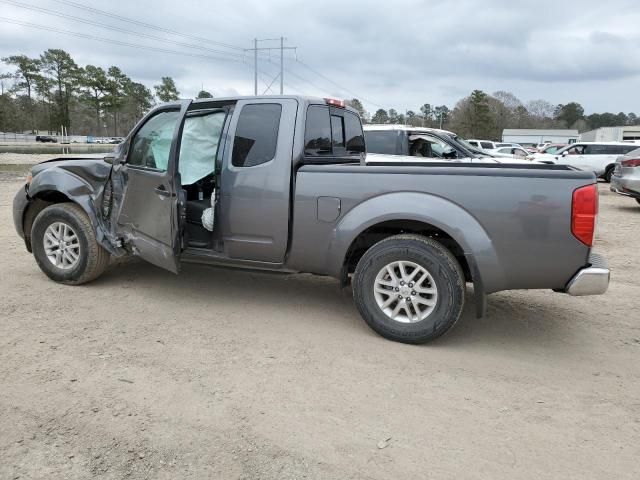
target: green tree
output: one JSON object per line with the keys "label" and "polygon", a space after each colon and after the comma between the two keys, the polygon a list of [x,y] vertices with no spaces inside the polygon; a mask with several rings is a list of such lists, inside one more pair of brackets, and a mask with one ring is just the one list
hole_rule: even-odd
{"label": "green tree", "polygon": [[40,62],[45,73],[49,75],[56,90],[55,96],[57,105],[57,119],[61,125],[69,129],[71,125],[70,118],[70,103],[75,90],[77,89],[80,71],[77,65],[70,55],[66,51],[59,49],[49,49],[42,54],[40,58]]}
{"label": "green tree", "polygon": [[492,129],[495,120],[491,117],[489,106],[489,98],[487,94],[480,90],[473,90],[469,98],[470,115],[469,122],[473,137],[474,136],[482,138],[493,138]]}
{"label": "green tree", "polygon": [[451,113],[449,109],[446,105],[442,105],[434,108],[433,115],[438,123],[438,127],[441,128],[448,122],[450,114]]}
{"label": "green tree", "polygon": [[428,126],[433,119],[433,111],[432,107],[429,103],[425,103],[420,107],[420,111],[424,120],[425,124],[425,126]]}
{"label": "green tree", "polygon": [[406,123],[412,126],[417,126],[421,125],[421,120],[413,110],[408,110],[406,113]]}
{"label": "green tree", "polygon": [[29,58],[25,55],[15,55],[1,59],[5,63],[16,67],[16,71],[14,77],[17,81],[13,87],[19,90],[26,92],[27,100],[27,108],[30,127],[32,131],[35,130],[34,108],[32,95],[37,77],[40,75],[40,63],[38,59]]}
{"label": "green tree", "polygon": [[105,98],[109,85],[106,72],[102,68],[91,65],[87,65],[83,71],[80,82],[81,84],[81,98],[92,107],[94,111],[96,124],[94,133],[99,134],[101,127],[101,114],[105,105]]}
{"label": "green tree", "polygon": [[209,92],[205,90],[201,90],[197,95],[196,98],[198,99],[209,98],[213,98],[213,95]]}
{"label": "green tree", "polygon": [[153,95],[149,89],[143,84],[134,82],[128,82],[126,92],[131,104],[133,107],[133,112],[136,121],[137,120],[142,117],[146,111],[150,109],[153,103]]}
{"label": "green tree", "polygon": [[579,103],[575,102],[571,102],[563,106],[562,103],[556,107],[555,116],[556,119],[564,123],[569,128],[579,120],[584,118],[584,109]]}
{"label": "green tree", "polygon": [[128,87],[131,81],[118,67],[112,66],[107,70],[107,81],[105,93],[105,106],[108,112],[112,114],[114,136],[118,136],[118,125],[119,115],[125,103],[125,99]]}
{"label": "green tree", "polygon": [[154,86],[155,93],[158,99],[162,102],[168,102],[178,100],[180,92],[178,91],[174,81],[171,77],[162,77],[161,83]]}
{"label": "green tree", "polygon": [[375,113],[371,120],[372,123],[377,124],[385,124],[389,123],[389,116],[386,110],[382,109],[378,109]]}
{"label": "green tree", "polygon": [[353,98],[353,99],[347,101],[346,103],[357,111],[360,116],[363,120],[363,121],[366,119],[367,113],[362,104],[357,98]]}

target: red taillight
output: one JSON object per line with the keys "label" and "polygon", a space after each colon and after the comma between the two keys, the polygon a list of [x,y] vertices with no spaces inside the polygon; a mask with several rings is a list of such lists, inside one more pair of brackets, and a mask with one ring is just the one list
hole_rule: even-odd
{"label": "red taillight", "polygon": [[593,244],[596,221],[598,210],[598,194],[597,185],[594,184],[578,188],[573,192],[571,229],[574,236],[587,246],[592,246]]}
{"label": "red taillight", "polygon": [[624,167],[640,167],[640,159],[631,159],[629,160],[625,160],[621,162],[621,165]]}
{"label": "red taillight", "polygon": [[328,98],[324,98],[326,104],[340,107],[344,108],[346,106],[346,102],[343,100]]}

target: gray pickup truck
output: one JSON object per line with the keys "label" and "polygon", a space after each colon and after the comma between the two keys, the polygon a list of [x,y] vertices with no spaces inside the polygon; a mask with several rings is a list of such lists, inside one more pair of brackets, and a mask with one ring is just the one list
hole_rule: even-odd
{"label": "gray pickup truck", "polygon": [[575,295],[603,294],[608,287],[609,271],[603,259],[591,253],[598,203],[595,174],[555,165],[507,165],[454,163],[367,165],[362,125],[356,113],[338,101],[288,96],[270,96],[183,101],[161,105],[145,116],[113,154],[101,159],[59,159],[35,165],[14,199],[14,225],[43,272],[58,283],[79,284],[95,279],[105,270],[112,256],[134,255],[175,273],[183,262],[283,272],[304,272],[335,277],[344,285],[352,282],[354,299],[363,318],[375,331],[392,340],[420,344],[446,333],[462,314],[466,282],[473,283],[477,314],[484,314],[487,294],[508,289],[550,289]]}

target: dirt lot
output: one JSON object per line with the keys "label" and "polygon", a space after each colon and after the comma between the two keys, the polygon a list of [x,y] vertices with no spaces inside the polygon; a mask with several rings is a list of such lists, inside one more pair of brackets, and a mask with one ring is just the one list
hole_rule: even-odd
{"label": "dirt lot", "polygon": [[357,313],[348,291],[340,291],[335,281],[307,276],[275,276],[190,266],[179,277],[139,262],[114,266],[99,280],[83,287],[65,287],[45,279],[13,230],[10,205],[19,182],[16,176],[0,172],[1,301],[0,308],[0,478],[271,479],[419,478],[442,479],[638,479],[640,468],[640,209],[634,201],[612,195],[602,183],[598,250],[608,256],[613,272],[611,288],[605,297],[574,298],[545,291],[499,293],[490,297],[488,317],[475,320],[471,296],[462,320],[449,335],[428,346],[415,347],[385,341],[369,330]]}

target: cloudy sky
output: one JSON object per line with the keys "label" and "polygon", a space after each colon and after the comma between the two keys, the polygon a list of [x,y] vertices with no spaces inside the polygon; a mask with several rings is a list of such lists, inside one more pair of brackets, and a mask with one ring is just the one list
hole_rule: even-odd
{"label": "cloudy sky", "polygon": [[[640,112],[640,7],[637,0],[539,0],[535,1],[459,0],[452,1],[412,0],[381,1],[203,0],[109,0],[0,0],[0,57],[21,53],[35,57],[48,48],[65,48],[80,65],[118,66],[135,80],[151,86],[162,76],[173,76],[183,97],[194,96],[202,86],[216,95],[253,94],[253,57],[241,49],[252,47],[253,38],[286,37],[286,45],[297,47],[296,53],[287,50],[285,64],[285,92],[346,98],[359,97],[369,112],[379,107],[416,110],[424,103],[453,105],[473,89],[511,91],[523,101],[543,98],[553,103],[581,102],[587,113],[606,111]],[[279,80],[266,90],[279,71],[279,51],[261,52],[259,92],[278,92]],[[106,12],[187,35],[180,36],[101,14]],[[133,45],[127,46],[63,34],[56,29]],[[279,42],[264,41],[260,47],[278,46]],[[185,52],[194,57],[169,52]],[[0,73],[8,68],[0,63]]]}

